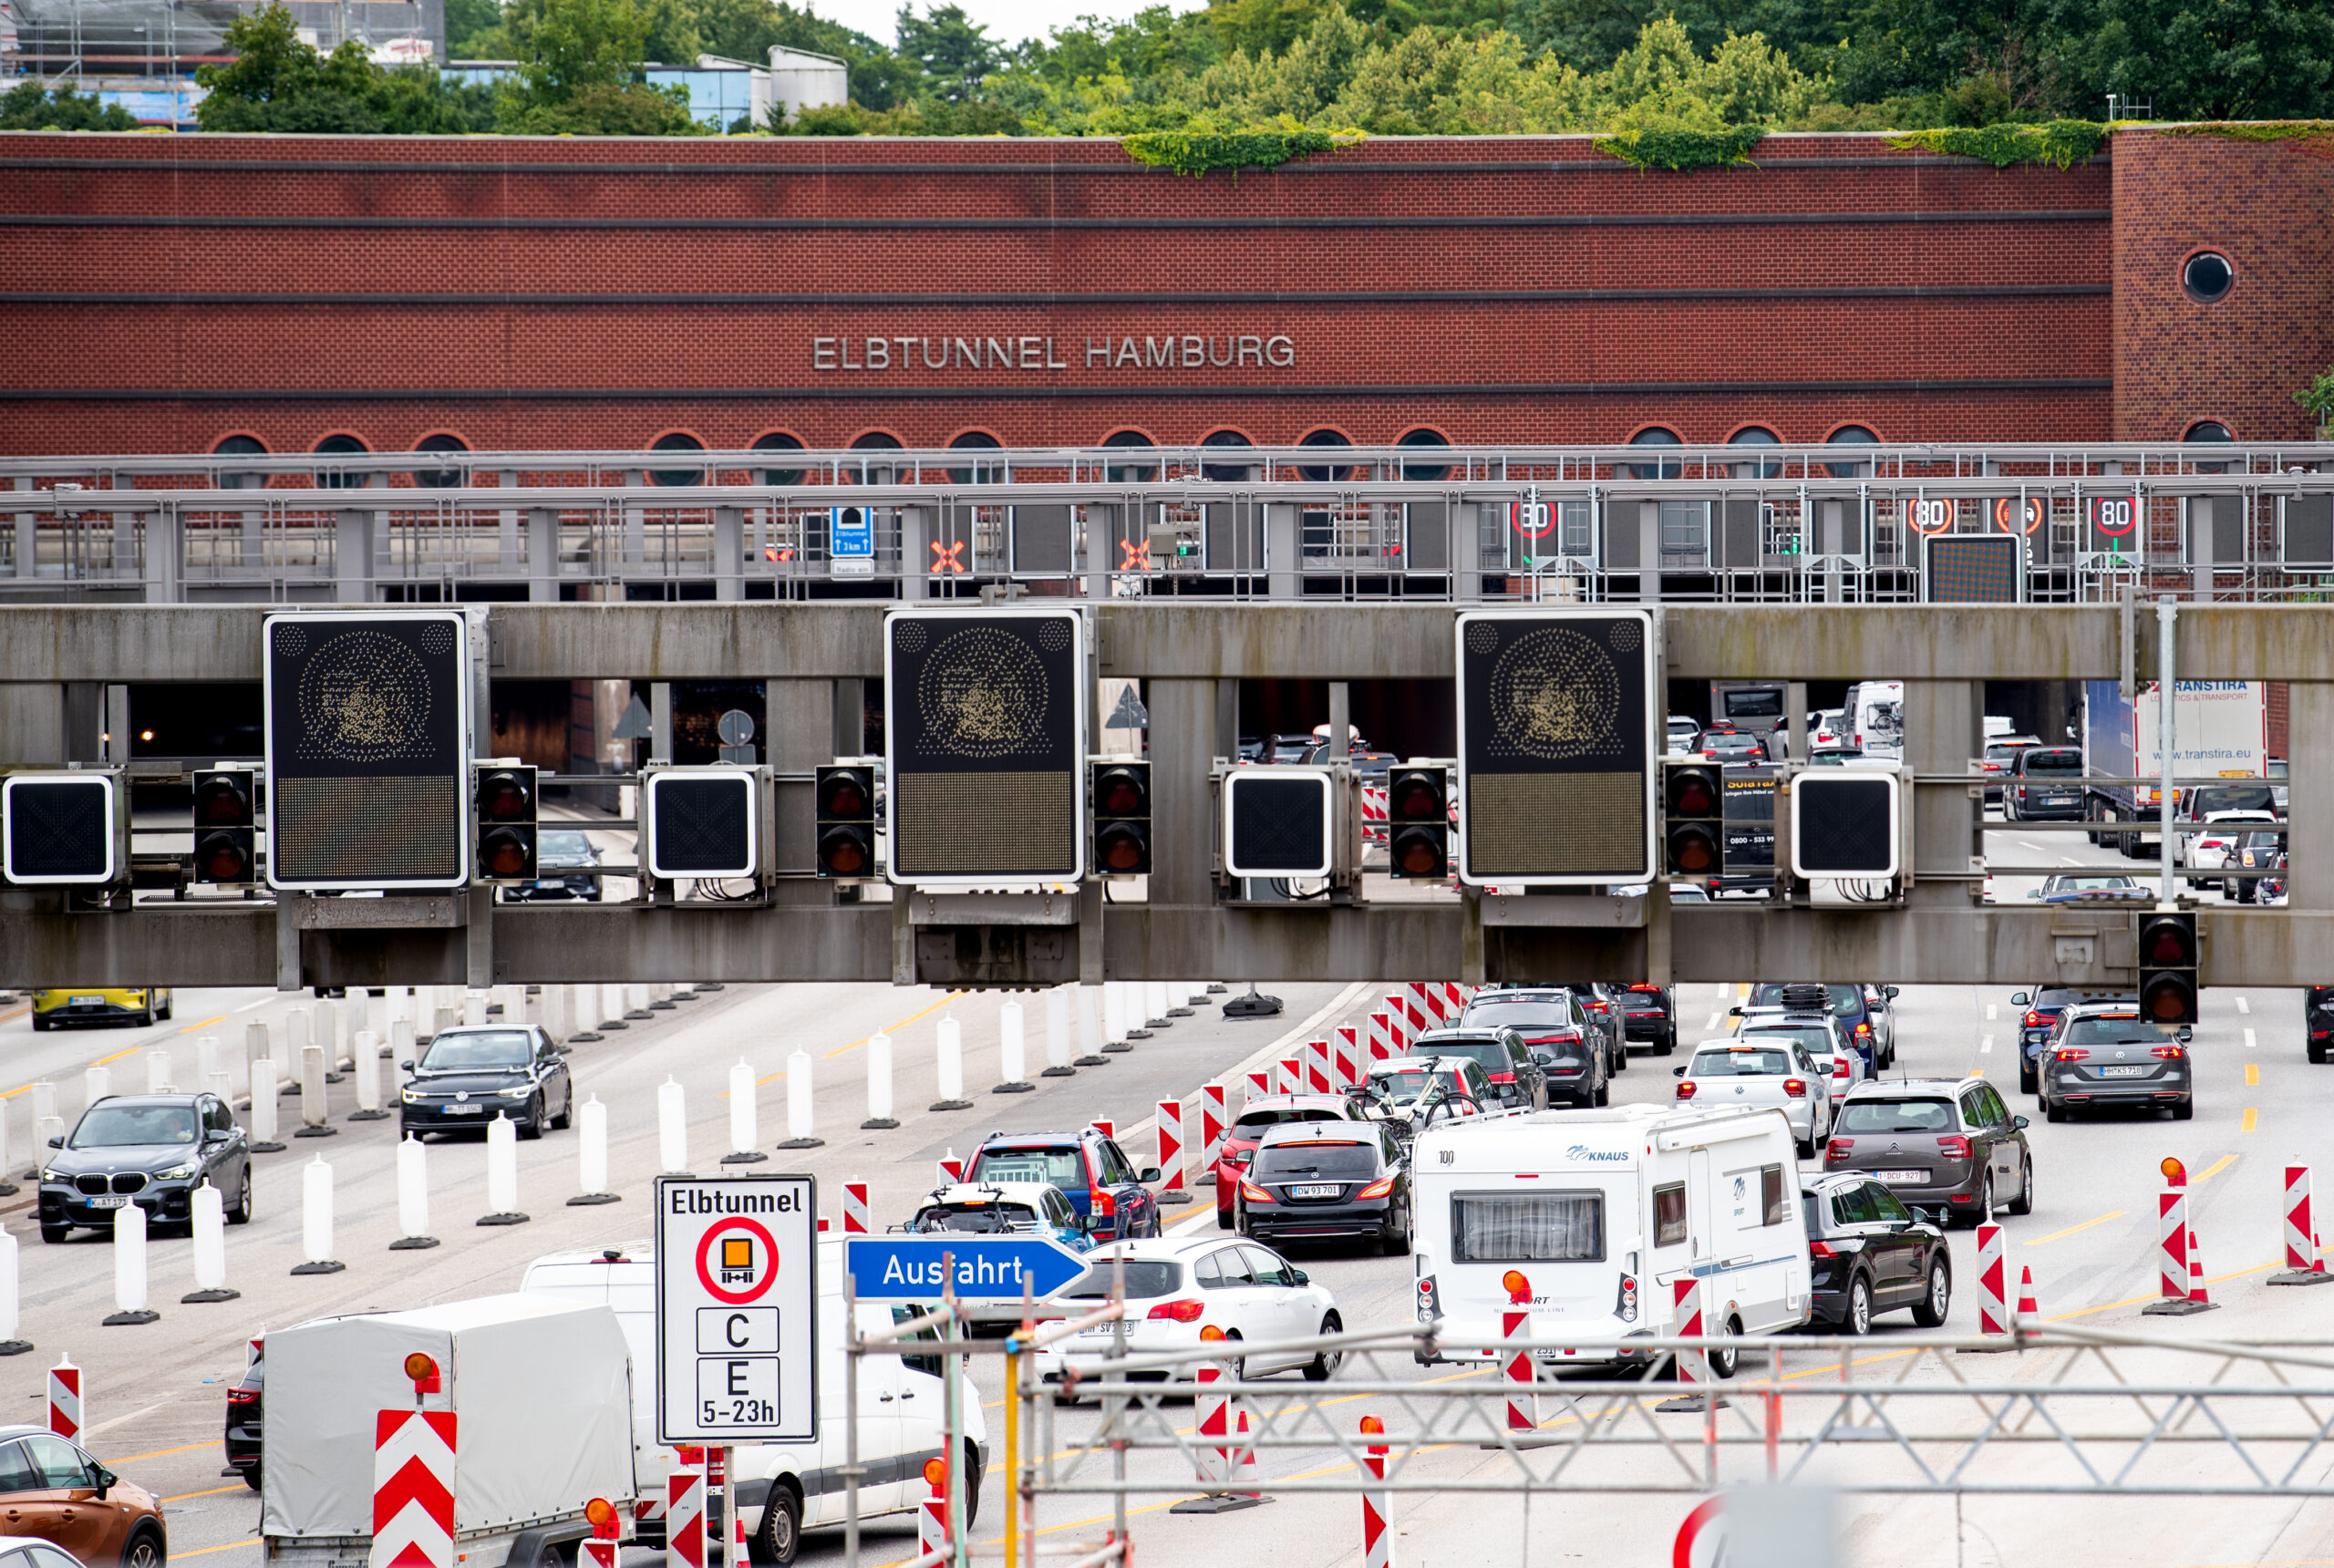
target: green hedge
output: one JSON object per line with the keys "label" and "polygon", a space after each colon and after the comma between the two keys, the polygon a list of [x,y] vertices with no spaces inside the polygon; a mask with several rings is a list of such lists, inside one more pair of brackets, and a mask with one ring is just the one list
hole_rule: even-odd
{"label": "green hedge", "polygon": [[1156,131],[1124,136],[1121,144],[1129,156],[1141,163],[1195,177],[1219,170],[1270,169],[1295,159],[1314,155],[1362,139],[1358,130],[1331,132],[1308,129],[1255,129],[1234,132]]}
{"label": "green hedge", "polygon": [[2135,127],[2164,134],[2204,135],[2263,143],[2290,140],[2311,140],[2334,137],[2334,120],[2312,119],[2251,122],[2210,121],[2172,125]]}
{"label": "green hedge", "polygon": [[1981,160],[2000,170],[2016,164],[2050,164],[2063,170],[2094,156],[2105,140],[2108,128],[2098,122],[2061,119],[2039,125],[2001,123],[1982,128],[1947,128],[1896,133],[1887,137],[1891,145]]}
{"label": "green hedge", "polygon": [[1740,126],[1710,132],[1663,126],[1622,131],[1596,137],[1594,144],[1598,150],[1644,170],[1655,168],[1681,170],[1750,164],[1748,154],[1768,132],[1762,126]]}

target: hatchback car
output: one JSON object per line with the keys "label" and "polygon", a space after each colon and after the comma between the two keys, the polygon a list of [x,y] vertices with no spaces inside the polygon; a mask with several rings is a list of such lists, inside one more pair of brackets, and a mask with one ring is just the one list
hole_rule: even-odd
{"label": "hatchback car", "polygon": [[[1340,1364],[1341,1353],[1329,1349],[1245,1355],[1237,1346],[1342,1334],[1343,1326],[1336,1298],[1327,1288],[1260,1243],[1221,1237],[1195,1239],[1165,1238],[1119,1243],[1096,1251],[1088,1273],[1048,1302],[1058,1317],[1086,1313],[1110,1298],[1123,1260],[1126,1350],[1131,1357],[1192,1351],[1201,1346],[1204,1328],[1222,1329],[1229,1367],[1235,1381],[1280,1371],[1301,1370],[1307,1380],[1326,1381]],[[1067,1403],[1079,1398],[1074,1387],[1061,1387],[1068,1373],[1089,1378],[1104,1371],[1121,1326],[1105,1323],[1045,1346],[1035,1354],[1038,1377],[1059,1388],[1056,1398]],[[1167,1381],[1170,1373],[1133,1374],[1132,1381]]]}
{"label": "hatchback car", "polygon": [[1252,1238],[1284,1242],[1360,1237],[1377,1240],[1387,1256],[1405,1255],[1411,1248],[1412,1213],[1408,1141],[1384,1122],[1284,1124],[1268,1130],[1239,1187],[1234,1229]]}
{"label": "hatchback car", "polygon": [[1950,1248],[1940,1228],[1916,1216],[1890,1190],[1863,1174],[1820,1175],[1802,1187],[1810,1254],[1812,1325],[1858,1336],[1868,1332],[1876,1313],[1910,1307],[1916,1324],[1926,1329],[1944,1326],[1949,1307],[1952,1285]]}
{"label": "hatchback car", "polygon": [[[2186,848],[2180,858],[2190,873],[2218,872],[2246,832],[2258,829],[2274,830],[2277,820],[2273,813],[2265,810],[2231,810],[2208,812],[2202,828],[2189,827],[2194,838],[2182,835]],[[2204,887],[2217,880],[2202,874],[2190,874],[2187,879],[2190,887]]]}
{"label": "hatchback car", "polygon": [[1614,988],[1613,996],[1621,1024],[1622,1064],[1625,1070],[1628,1047],[1642,1043],[1656,1055],[1670,1055],[1677,1043],[1674,1002],[1669,987],[1646,983],[1637,983]]}
{"label": "hatchback car", "polygon": [[1627,1069],[1627,1060],[1625,1035],[1625,1014],[1616,987],[1604,983],[1571,983],[1567,988],[1579,1000],[1589,1022],[1601,1037],[1607,1075],[1616,1076]]}
{"label": "hatchback car", "polygon": [[98,1023],[127,1023],[137,1026],[169,1020],[173,1016],[172,993],[169,988],[69,987],[34,989],[30,994],[32,1027],[38,1032],[73,1025]]}
{"label": "hatchback car", "polygon": [[1774,1108],[1783,1112],[1802,1159],[1811,1156],[1832,1125],[1827,1068],[1821,1072],[1797,1040],[1776,1039],[1753,1041],[1732,1039],[1699,1047],[1689,1063],[1672,1069],[1679,1080],[1674,1093],[1680,1109],[1695,1109],[1750,1106]]}
{"label": "hatchback car", "polygon": [[1552,1104],[1569,1097],[1576,1103],[1585,1103],[1580,1096],[1601,1088],[1609,1073],[1608,1027],[1588,1011],[1575,988],[1560,987],[1513,987],[1478,992],[1469,1002],[1458,1020],[1460,1028],[1511,1029],[1518,1034],[1548,1077],[1547,1101]]}
{"label": "hatchback car", "polygon": [[506,902],[530,902],[542,900],[599,900],[602,894],[597,872],[602,861],[587,833],[580,830],[545,827],[538,833],[537,878],[524,885],[505,889],[502,895]]}
{"label": "hatchback car", "polygon": [[1157,1197],[1146,1184],[1161,1180],[1158,1168],[1136,1169],[1115,1140],[1090,1127],[1075,1133],[991,1134],[976,1150],[965,1177],[969,1183],[1030,1183],[1052,1185],[1062,1191],[1089,1233],[1098,1242],[1158,1235],[1161,1222]]}
{"label": "hatchback car", "polygon": [[1249,1099],[1226,1132],[1218,1159],[1215,1187],[1219,1227],[1232,1228],[1238,1183],[1263,1137],[1273,1128],[1286,1123],[1355,1120],[1362,1117],[1362,1109],[1352,1098],[1341,1095],[1276,1095]]}
{"label": "hatchback car", "polygon": [[2037,1092],[2037,1064],[2060,1016],[2069,1006],[2087,1003],[2115,1003],[2136,1009],[2136,993],[2095,990],[2053,985],[2037,985],[2030,990],[2013,993],[2009,1001],[2012,1006],[2022,1010],[2019,1021],[2020,1041],[2019,1088],[2028,1093]]}
{"label": "hatchback car", "polygon": [[155,1223],[191,1223],[191,1192],[207,1181],[222,1193],[229,1223],[247,1223],[253,1210],[247,1137],[226,1105],[213,1094],[110,1096],[88,1108],[68,1135],[53,1140],[41,1165],[37,1212],[44,1242],[64,1243],[75,1226],[111,1228],[115,1212],[135,1203]]}
{"label": "hatchback car", "polygon": [[2084,904],[2148,899],[2151,892],[2138,885],[2128,873],[2085,872],[2055,874],[2046,877],[2039,887],[2029,891],[2028,898],[2050,904]]}
{"label": "hatchback car", "polygon": [[1852,1041],[1865,1057],[1868,1071],[1875,1074],[1894,1067],[1895,1057],[1892,1005],[1899,991],[1896,986],[1833,983],[1766,983],[1754,985],[1747,1001],[1736,1011],[1745,1014],[1766,1006],[1812,1007],[1825,1005],[1818,991],[1828,996],[1831,1010],[1846,1026]]}
{"label": "hatchback car", "polygon": [[1988,1081],[1975,1076],[1958,1080],[1892,1080],[1862,1085],[1844,1100],[1823,1157],[1827,1172],[1852,1171],[1872,1176],[1909,1207],[1974,1224],[1991,1218],[1998,1202],[2008,1214],[2024,1215],[2033,1208],[2034,1175],[2024,1116],[2012,1116]]}
{"label": "hatchback car", "polygon": [[454,1026],[436,1033],[416,1060],[398,1064],[410,1075],[400,1094],[400,1135],[441,1131],[481,1131],[499,1114],[510,1117],[521,1139],[539,1139],[546,1128],[566,1129],[573,1112],[572,1078],[565,1054],[538,1025]]}
{"label": "hatchback car", "polygon": [[2029,736],[2004,736],[1988,740],[1985,747],[1980,765],[1987,780],[1984,794],[1985,805],[2000,805],[2004,799],[2002,779],[2014,772],[2019,756],[2024,749],[2040,745],[2039,738]]}
{"label": "hatchback car", "polygon": [[1548,1092],[1544,1073],[1519,1031],[1508,1028],[1461,1027],[1428,1030],[1414,1038],[1408,1053],[1418,1057],[1470,1058],[1481,1066],[1497,1100],[1509,1109],[1532,1110],[1546,1109]]}
{"label": "hatchback car", "polygon": [[2184,1028],[2173,1035],[2140,1015],[2134,1006],[2113,1004],[2071,1006],[2061,1015],[2038,1061],[2038,1096],[2046,1117],[2054,1123],[2067,1121],[2072,1110],[2123,1106],[2168,1110],[2174,1120],[2187,1120],[2194,1117],[2194,1081]]}
{"label": "hatchback car", "polygon": [[0,1536],[44,1541],[88,1564],[120,1563],[123,1568],[163,1568],[168,1553],[166,1527],[160,1503],[150,1491],[121,1479],[71,1440],[29,1424],[0,1426]]}
{"label": "hatchback car", "polygon": [[1043,1235],[1073,1251],[1084,1252],[1093,1245],[1081,1220],[1060,1190],[1048,1183],[950,1183],[930,1193],[903,1229],[913,1234],[951,1233],[985,1234],[1027,1233]]}
{"label": "hatchback car", "polygon": [[251,1491],[261,1491],[263,1445],[263,1412],[264,1354],[253,1359],[240,1382],[228,1390],[223,1440],[226,1467],[240,1474]]}
{"label": "hatchback car", "polygon": [[1762,763],[1769,759],[1766,750],[1756,735],[1743,732],[1712,730],[1701,736],[1699,741],[1700,754],[1705,759],[1725,763]]}
{"label": "hatchback car", "polygon": [[1794,1041],[1805,1050],[1818,1073],[1823,1076],[1833,1111],[1856,1084],[1871,1077],[1861,1054],[1854,1049],[1840,1020],[1827,1013],[1761,1015],[1746,1022],[1734,1038],[1752,1044],[1780,1038]]}

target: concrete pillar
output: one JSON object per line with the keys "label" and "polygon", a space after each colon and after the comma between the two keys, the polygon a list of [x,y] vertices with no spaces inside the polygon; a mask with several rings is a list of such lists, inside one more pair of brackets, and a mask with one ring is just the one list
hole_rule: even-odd
{"label": "concrete pillar", "polygon": [[1219,692],[1230,687],[1236,697],[1236,683],[1210,680],[1153,680],[1148,684],[1152,785],[1152,868],[1148,892],[1151,904],[1204,904],[1210,902],[1209,877],[1213,839],[1211,823],[1210,767],[1219,745]]}
{"label": "concrete pillar", "polygon": [[181,602],[185,598],[183,583],[183,530],[176,514],[158,510],[143,516],[143,572],[146,603],[170,603]]}
{"label": "concrete pillar", "polygon": [[815,763],[823,763],[834,757],[853,757],[861,755],[866,743],[864,729],[864,680],[861,677],[842,677],[831,682],[831,756],[815,759]]}
{"label": "concrete pillar", "polygon": [[[1982,794],[1974,787],[1944,784],[1915,787],[1914,850],[1916,880],[1909,897],[1913,903],[1967,908],[1971,898],[1970,878],[1982,873],[1974,864]],[[1966,681],[1909,680],[1905,681],[1904,763],[1907,774],[1964,775],[1983,750],[1983,683]]]}
{"label": "concrete pillar", "polygon": [[351,509],[336,512],[334,528],[334,553],[336,601],[344,603],[372,603],[374,541],[378,513]]}
{"label": "concrete pillar", "polygon": [[1302,598],[1302,554],[1300,510],[1293,504],[1273,503],[1265,506],[1265,559],[1269,596],[1275,601],[1294,602]]}
{"label": "concrete pillar", "polygon": [[931,545],[935,536],[935,513],[929,508],[899,508],[903,599],[916,601],[937,596],[934,590],[935,578],[929,568],[934,557]]}
{"label": "concrete pillar", "polygon": [[[18,579],[30,580],[37,576],[37,525],[36,513],[21,511],[14,516],[14,573]],[[30,475],[18,475],[15,480],[15,489],[28,492],[36,488],[36,479]]]}
{"label": "concrete pillar", "polygon": [[1784,700],[1788,743],[1788,755],[1793,761],[1805,762],[1809,756],[1810,738],[1807,727],[1807,689],[1804,681],[1786,682]]}
{"label": "concrete pillar", "polygon": [[[523,547],[522,538],[522,514],[514,508],[505,507],[498,511],[498,567],[504,572],[513,572],[520,567]],[[501,470],[498,476],[498,488],[507,491],[518,488],[519,476],[515,470]]]}
{"label": "concrete pillar", "polygon": [[673,758],[673,719],[670,682],[649,682],[649,701],[652,728],[649,758],[651,761],[670,762]]}
{"label": "concrete pillar", "polygon": [[0,683],[0,759],[12,766],[59,766],[67,760],[65,686],[53,684]]}
{"label": "concrete pillar", "polygon": [[[2290,765],[2288,837],[2289,855],[2289,908],[2318,910],[2334,909],[2334,769]],[[2295,737],[2325,737],[2328,724],[2334,723],[2334,682],[2292,682],[2288,687],[2288,733]]]}
{"label": "concrete pillar", "polygon": [[732,506],[714,508],[712,536],[713,563],[717,602],[739,603],[744,599],[743,563],[744,546],[743,509]]}
{"label": "concrete pillar", "polygon": [[526,512],[526,569],[529,580],[529,600],[533,603],[557,603],[560,597],[559,527],[558,512],[553,508],[532,508]]}
{"label": "concrete pillar", "polygon": [[780,872],[804,873],[777,884],[778,902],[824,904],[831,902],[829,888],[807,875],[815,870],[815,813],[811,774],[835,756],[838,687],[848,685],[855,701],[862,683],[816,679],[769,679],[765,681],[765,761],[778,778],[775,783],[775,864]]}

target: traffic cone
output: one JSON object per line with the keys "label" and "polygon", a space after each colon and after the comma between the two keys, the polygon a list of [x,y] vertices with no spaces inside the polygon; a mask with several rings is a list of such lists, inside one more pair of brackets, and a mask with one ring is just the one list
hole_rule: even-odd
{"label": "traffic cone", "polygon": [[2187,1300],[2195,1310],[2208,1309],[2214,1305],[2209,1299],[2202,1272],[2200,1241],[2193,1222],[2189,1225],[2188,1246],[2188,1257],[2190,1275],[2190,1286]]}
{"label": "traffic cone", "polygon": [[2029,1265],[2021,1268],[2020,1294],[2016,1315],[2016,1324],[2020,1330],[2032,1329],[2040,1326],[2039,1311]]}

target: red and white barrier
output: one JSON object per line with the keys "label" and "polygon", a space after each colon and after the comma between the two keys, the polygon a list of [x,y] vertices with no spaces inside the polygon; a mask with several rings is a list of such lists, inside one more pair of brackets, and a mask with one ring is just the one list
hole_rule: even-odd
{"label": "red and white barrier", "polygon": [[1196,1390],[1195,1394],[1196,1434],[1202,1439],[1196,1452],[1196,1479],[1202,1485],[1219,1489],[1230,1480],[1233,1468],[1229,1447],[1229,1399],[1216,1387],[1225,1376],[1222,1363],[1203,1361],[1195,1371]]}
{"label": "red and white barrier", "polygon": [[47,1428],[53,1434],[77,1441],[84,1426],[82,1369],[70,1363],[68,1355],[49,1371],[47,1385]]}
{"label": "red and white barrier", "polygon": [[966,1161],[955,1154],[951,1145],[938,1162],[937,1168],[940,1180],[945,1183],[954,1185],[964,1181]]}
{"label": "red and white barrier", "polygon": [[949,1545],[949,1527],[946,1465],[945,1460],[935,1458],[925,1462],[924,1474],[929,1486],[927,1495],[919,1501],[919,1539],[920,1555],[945,1554]]}
{"label": "red and white barrier", "polygon": [[1230,1123],[1225,1086],[1220,1082],[1211,1082],[1201,1086],[1202,1158],[1204,1172],[1199,1181],[1211,1183],[1222,1156],[1223,1148]]}
{"label": "red and white barrier", "polygon": [[1368,1060],[1372,1067],[1388,1060],[1399,1054],[1394,1041],[1392,1025],[1389,1015],[1382,1009],[1368,1014]]}
{"label": "red and white barrier", "polygon": [[[1700,1277],[1690,1275],[1673,1280],[1672,1334],[1682,1338],[1704,1335]],[[1681,1387],[1709,1381],[1709,1370],[1707,1351],[1678,1350],[1675,1357],[1675,1378]]]}
{"label": "red and white barrier", "polygon": [[1385,997],[1385,1009],[1389,1020],[1393,1043],[1397,1056],[1409,1056],[1418,1036],[1428,1027],[1423,1016],[1415,1010],[1408,996],[1401,994],[1390,994]]}
{"label": "red and white barrier", "polygon": [[846,1235],[870,1233],[868,1184],[864,1180],[847,1181],[842,1183],[842,1230]]}
{"label": "red and white barrier", "polygon": [[704,1449],[686,1446],[676,1450],[676,1460],[666,1477],[666,1555],[689,1568],[705,1568],[707,1558],[707,1477]]}
{"label": "red and white barrier", "polygon": [[1388,788],[1384,786],[1364,784],[1360,788],[1360,808],[1363,838],[1369,842],[1382,843],[1388,841],[1390,820]]}
{"label": "red and white barrier", "polygon": [[1358,1084],[1366,1075],[1358,1026],[1341,1024],[1333,1029],[1333,1088],[1341,1092]]}
{"label": "red and white barrier", "polygon": [[2159,1245],[2160,1295],[2167,1300],[2184,1299],[2189,1292],[2189,1240],[2185,1210],[2185,1191],[2181,1188],[2168,1188],[2160,1194],[2160,1241]]}
{"label": "red and white barrier", "polygon": [[1303,1062],[1301,1057],[1286,1057],[1279,1059],[1273,1093],[1285,1095],[1303,1092]]}
{"label": "red and white barrier", "polygon": [[454,1511],[458,1417],[450,1410],[384,1409],[377,1412],[371,1540],[367,1568],[456,1568]]}
{"label": "red and white barrier", "polygon": [[2021,1329],[2029,1330],[2039,1327],[2040,1321],[2030,1266],[2022,1266],[2019,1299],[2017,1307],[2017,1323]]}
{"label": "red and white barrier", "polygon": [[1096,1118],[1089,1124],[1095,1130],[1100,1132],[1106,1140],[1115,1140],[1115,1123],[1113,1119],[1104,1118]]}
{"label": "red and white barrier", "polygon": [[[1533,1354],[1529,1348],[1511,1348],[1503,1364],[1503,1377],[1509,1387],[1506,1401],[1506,1425],[1511,1431],[1534,1430],[1538,1426],[1537,1398],[1534,1388],[1536,1379]],[[1502,1339],[1512,1342],[1529,1339],[1531,1295],[1528,1284],[1518,1271],[1510,1271],[1504,1281],[1510,1293],[1510,1305],[1502,1314]]]}
{"label": "red and white barrier", "polygon": [[1277,1068],[1274,1064],[1268,1063],[1261,1067],[1244,1069],[1245,1086],[1243,1101],[1268,1096],[1275,1092],[1275,1080]]}
{"label": "red and white barrier", "polygon": [[1463,1013],[1474,992],[1474,987],[1459,983],[1444,982],[1439,984],[1444,995],[1448,1017],[1455,1023]]}
{"label": "red and white barrier", "polygon": [[[1392,1568],[1391,1493],[1383,1489],[1388,1445],[1373,1442],[1367,1445],[1363,1464],[1367,1474],[1378,1486],[1365,1487],[1361,1493],[1364,1568]],[[1366,1439],[1380,1436],[1384,1430],[1381,1419],[1374,1415],[1360,1418],[1358,1430]]]}
{"label": "red and white barrier", "polygon": [[1157,1163],[1162,1174],[1162,1193],[1187,1193],[1182,1125],[1182,1108],[1180,1099],[1165,1099],[1156,1103]]}
{"label": "red and white barrier", "polygon": [[2200,1241],[2192,1224],[2189,1228],[2187,1252],[2189,1270],[2189,1281],[2186,1299],[2191,1308],[2199,1310],[2212,1306],[2202,1271]]}
{"label": "red and white barrier", "polygon": [[2286,1271],[2271,1276],[2267,1284],[2286,1285],[2325,1284],[2334,1279],[2326,1269],[2318,1241],[2311,1207],[2309,1166],[2291,1163],[2285,1168],[2284,1228]]}
{"label": "red and white barrier", "polygon": [[1447,995],[1439,983],[1410,982],[1405,985],[1411,1003],[1422,1017],[1430,1021],[1429,1026],[1439,1027],[1448,1024],[1455,1015],[1449,1007]]}
{"label": "red and white barrier", "polygon": [[2003,1227],[1988,1223],[1978,1226],[1979,1332],[1986,1336],[2006,1336],[2009,1330],[2009,1314],[2005,1298],[2006,1287]]}

